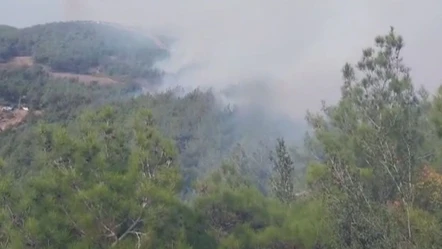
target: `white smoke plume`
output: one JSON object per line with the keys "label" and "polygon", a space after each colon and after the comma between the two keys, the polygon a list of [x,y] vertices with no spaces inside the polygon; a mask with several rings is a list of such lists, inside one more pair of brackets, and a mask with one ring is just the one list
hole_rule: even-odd
{"label": "white smoke plume", "polygon": [[230,0],[218,1],[196,0],[124,0],[107,0],[69,1],[45,0],[35,1],[13,0],[0,0],[6,16],[0,16],[0,23],[21,26],[66,19],[89,19],[115,22],[148,28],[153,32],[171,35],[179,40],[171,47],[172,57],[159,65],[168,72],[177,74],[177,83],[185,87],[211,87],[222,91],[231,85],[258,80],[266,83],[244,90],[242,97],[246,101],[261,101],[293,117],[302,118],[306,109],[317,109],[322,99],[333,101],[337,99],[341,82],[340,69],[346,61],[354,62],[359,58],[362,48],[372,45],[374,36],[388,32],[391,25],[404,37],[406,44],[404,55],[407,63],[413,68],[412,74],[417,84],[423,84],[431,90],[440,84],[442,59],[442,36],[440,32],[442,1],[434,0],[358,0],[301,1],[287,0]]}

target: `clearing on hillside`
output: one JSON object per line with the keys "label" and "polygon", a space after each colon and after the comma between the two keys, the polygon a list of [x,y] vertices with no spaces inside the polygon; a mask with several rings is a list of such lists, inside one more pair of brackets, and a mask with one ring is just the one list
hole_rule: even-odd
{"label": "clearing on hillside", "polygon": [[27,116],[29,111],[27,110],[21,109],[9,110],[8,111],[6,107],[0,106],[0,132],[12,127],[16,126],[23,122],[26,117]]}
{"label": "clearing on hillside", "polygon": [[19,57],[14,57],[7,62],[5,63],[0,63],[0,68],[2,67],[7,69],[10,68],[12,69],[13,68],[30,67],[34,65],[34,60],[29,56],[17,56]]}
{"label": "clearing on hillside", "polygon": [[117,84],[118,82],[108,77],[104,76],[100,76],[81,74],[68,73],[54,72],[50,72],[51,75],[56,78],[79,79],[78,80],[78,81],[86,84],[91,84],[95,82],[96,82],[101,85]]}
{"label": "clearing on hillside", "polygon": [[[82,83],[89,84],[96,82],[101,85],[117,84],[118,82],[115,80],[110,78],[103,75],[84,74],[80,74],[61,72],[53,72],[48,66],[44,66],[45,70],[52,76],[56,78],[75,79]],[[14,57],[5,63],[0,63],[0,68],[9,69],[19,68],[30,67],[36,64],[31,56],[20,56],[18,57]]]}

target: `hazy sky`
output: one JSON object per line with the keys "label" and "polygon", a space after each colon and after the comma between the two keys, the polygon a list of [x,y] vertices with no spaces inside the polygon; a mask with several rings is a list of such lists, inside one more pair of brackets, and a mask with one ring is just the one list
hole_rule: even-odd
{"label": "hazy sky", "polygon": [[254,98],[279,106],[288,113],[298,116],[304,114],[305,109],[319,107],[321,98],[332,101],[339,97],[340,77],[340,69],[346,61],[355,62],[360,56],[362,48],[373,44],[373,39],[376,35],[388,33],[390,25],[395,26],[398,33],[404,36],[406,44],[404,51],[405,62],[412,67],[412,74],[417,85],[423,84],[431,91],[442,82],[442,1],[438,0],[310,0],[225,0],[221,1],[201,0],[98,0],[70,1],[69,10],[62,0],[0,0],[2,11],[0,23],[18,26],[24,26],[69,18],[82,19],[98,19],[144,26],[178,36],[180,40],[172,50],[172,59],[162,66],[167,70],[172,72],[177,71],[190,64],[199,63],[204,67],[184,75],[179,83],[188,86],[213,86],[222,88],[228,84],[240,82],[241,80],[264,76],[270,78],[271,87],[258,89],[253,94]]}

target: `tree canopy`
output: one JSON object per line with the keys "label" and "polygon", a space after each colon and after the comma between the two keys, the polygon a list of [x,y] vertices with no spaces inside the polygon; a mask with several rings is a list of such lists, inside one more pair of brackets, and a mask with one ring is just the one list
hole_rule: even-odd
{"label": "tree canopy", "polygon": [[153,81],[159,79],[161,72],[153,68],[153,63],[157,60],[164,58],[168,55],[167,51],[159,47],[148,37],[109,23],[101,23],[85,21],[78,21],[74,22],[62,22],[39,25],[21,29],[4,26],[0,26],[0,62],[5,62],[17,56],[31,56],[35,62],[48,66],[55,71],[85,74],[92,73],[98,73],[123,78],[149,78]]}
{"label": "tree canopy", "polygon": [[[266,133],[264,127],[277,127],[277,123],[262,116],[258,110],[244,114],[238,106],[224,106],[219,103],[215,94],[209,91],[195,90],[184,95],[172,90],[155,94],[141,94],[141,85],[126,83],[112,85],[80,84],[77,80],[53,78],[47,68],[75,73],[89,73],[90,69],[99,66],[109,75],[139,77],[151,77],[152,64],[163,52],[137,35],[126,33],[124,39],[117,38],[116,27],[109,24],[72,22],[41,25],[24,29],[0,26],[0,58],[5,62],[16,56],[32,56],[37,64],[18,68],[0,68],[0,106],[27,107],[29,113],[21,123],[0,132],[0,248],[84,248],[281,249],[425,249],[442,248],[441,204],[442,176],[440,145],[442,141],[442,89],[433,97],[422,88],[417,88],[401,55],[405,40],[392,29],[386,34],[375,37],[373,46],[362,50],[362,56],[358,62],[344,64],[341,97],[337,103],[326,105],[318,113],[307,113],[306,118],[310,128],[304,144],[292,145],[282,134]],[[0,122],[14,111],[2,109]],[[116,58],[119,70],[112,71],[112,58]],[[147,65],[148,71],[138,71],[137,64]],[[128,47],[127,40],[136,45]]]}

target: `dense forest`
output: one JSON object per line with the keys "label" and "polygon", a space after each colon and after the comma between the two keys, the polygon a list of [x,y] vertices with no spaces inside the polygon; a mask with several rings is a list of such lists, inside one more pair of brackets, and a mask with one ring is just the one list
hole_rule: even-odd
{"label": "dense forest", "polygon": [[54,71],[87,74],[92,73],[113,76],[123,80],[132,80],[140,78],[159,79],[162,73],[152,67],[154,62],[159,59],[165,58],[168,54],[166,50],[157,46],[153,40],[129,30],[109,23],[82,21],[76,22],[62,22],[39,25],[21,29],[5,26],[0,26],[0,62],[5,62],[17,56],[31,56],[35,62],[48,66]]}
{"label": "dense forest", "polygon": [[[70,22],[41,25],[24,29],[0,26],[0,58],[6,62],[18,56],[32,56],[37,63],[26,67],[0,68],[0,106],[27,105],[30,113],[20,124],[0,132],[0,248],[129,248],[312,249],[426,249],[442,247],[442,179],[439,147],[442,143],[442,90],[433,97],[423,89],[416,89],[412,82],[410,71],[400,55],[405,41],[393,30],[375,38],[373,47],[364,49],[360,61],[344,65],[341,98],[337,103],[323,107],[319,113],[306,113],[309,130],[300,144],[296,144],[290,134],[305,132],[294,123],[291,133],[281,129],[281,119],[263,115],[259,108],[245,112],[238,106],[223,106],[211,91],[195,90],[183,95],[177,89],[155,94],[140,94],[142,85],[125,81],[114,85],[81,84],[78,80],[55,78],[44,68],[74,73],[87,73],[90,68],[102,67],[108,75],[147,78],[157,78],[153,64],[167,54],[151,44],[145,47],[139,39],[144,39],[106,25],[82,22]],[[109,57],[118,58],[110,64]]]}

